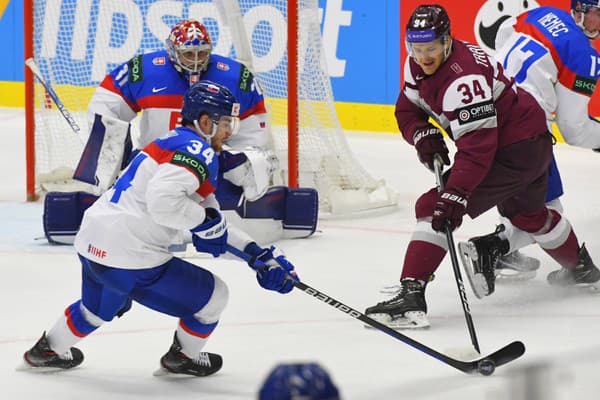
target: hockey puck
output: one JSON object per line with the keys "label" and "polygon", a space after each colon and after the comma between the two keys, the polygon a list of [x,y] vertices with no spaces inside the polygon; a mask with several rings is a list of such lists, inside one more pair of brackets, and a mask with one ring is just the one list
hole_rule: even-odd
{"label": "hockey puck", "polygon": [[496,366],[494,361],[488,358],[485,358],[478,363],[478,372],[483,375],[486,376],[492,375],[494,371]]}

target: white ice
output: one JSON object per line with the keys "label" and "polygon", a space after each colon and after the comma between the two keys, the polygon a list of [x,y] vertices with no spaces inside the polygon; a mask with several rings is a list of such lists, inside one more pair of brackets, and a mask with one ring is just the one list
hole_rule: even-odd
{"label": "white ice", "polygon": [[[534,280],[497,286],[497,293],[480,301],[474,297],[465,281],[476,331],[483,354],[490,353],[514,340],[522,340],[528,349],[523,357],[496,370],[491,377],[466,375],[379,331],[364,328],[362,323],[297,290],[284,296],[261,290],[248,267],[240,262],[199,258],[194,261],[221,276],[229,285],[232,298],[205,350],[222,354],[225,366],[216,376],[172,381],[151,376],[171,342],[176,320],[136,305],[126,316],[106,325],[78,344],[87,358],[79,369],[58,373],[40,374],[16,371],[23,353],[54,323],[66,306],[79,297],[79,263],[71,246],[49,246],[42,237],[42,204],[25,202],[24,116],[21,109],[1,109],[0,114],[0,183],[0,298],[2,325],[0,336],[0,397],[4,399],[195,399],[253,399],[269,370],[278,363],[315,360],[329,371],[345,399],[583,399],[600,398],[600,296],[589,292],[556,290],[545,283],[545,276],[558,266],[540,250],[530,246],[525,252],[542,260],[542,266]],[[347,134],[355,157],[376,177],[383,178],[400,193],[400,205],[394,213],[352,219],[320,220],[319,233],[309,239],[278,242],[279,246],[285,250],[304,282],[359,310],[385,299],[379,289],[397,282],[413,226],[414,200],[434,184],[434,176],[418,163],[414,150],[397,134]],[[600,154],[557,144],[555,151],[565,184],[564,209],[581,241],[585,241],[592,257],[600,263],[600,181],[597,177]],[[427,291],[431,329],[403,333],[439,351],[460,356],[471,345],[448,256]],[[455,236],[456,241],[491,231],[497,222],[496,212],[489,212],[474,221],[468,219]]]}

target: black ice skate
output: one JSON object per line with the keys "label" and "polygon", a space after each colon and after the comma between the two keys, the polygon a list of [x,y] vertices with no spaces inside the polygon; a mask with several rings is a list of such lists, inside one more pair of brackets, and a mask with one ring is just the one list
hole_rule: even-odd
{"label": "black ice skate", "polygon": [[400,291],[397,295],[388,300],[379,303],[366,309],[365,314],[371,318],[394,329],[421,328],[425,328],[430,325],[426,315],[427,311],[427,307],[424,294],[426,284],[422,284],[418,281],[413,279],[406,278],[401,281]]}
{"label": "black ice skate", "polygon": [[559,270],[553,271],[547,276],[547,280],[551,285],[558,286],[591,286],[596,289],[600,289],[600,271],[594,264],[585,247],[584,243],[580,248],[578,253],[579,259],[579,264],[574,268],[562,268]]}
{"label": "black ice skate", "polygon": [[217,354],[201,352],[197,358],[190,358],[181,352],[182,349],[175,333],[173,343],[168,352],[160,359],[161,368],[153,374],[156,376],[160,376],[172,374],[190,375],[200,377],[211,375],[220,370],[222,366],[222,357]]}
{"label": "black ice skate", "polygon": [[463,266],[474,293],[477,298],[482,298],[493,293],[495,289],[495,269],[500,257],[509,251],[509,242],[500,238],[498,234],[504,230],[504,225],[498,225],[494,233],[486,235],[472,238],[467,242],[460,242],[458,246],[462,261]]}
{"label": "black ice skate", "polygon": [[503,281],[519,281],[533,279],[536,275],[541,263],[538,259],[527,256],[517,250],[513,252],[500,257],[496,266],[495,271],[496,279]]}
{"label": "black ice skate", "polygon": [[70,369],[76,367],[82,363],[84,359],[83,353],[78,349],[73,347],[64,354],[59,355],[51,349],[46,338],[46,333],[44,332],[42,336],[32,348],[24,354],[24,358],[25,364],[23,369],[37,369],[41,371],[48,371],[62,369]]}

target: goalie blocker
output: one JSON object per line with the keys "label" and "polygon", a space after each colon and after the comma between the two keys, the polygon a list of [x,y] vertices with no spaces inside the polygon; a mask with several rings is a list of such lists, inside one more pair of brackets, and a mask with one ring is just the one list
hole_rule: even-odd
{"label": "goalie blocker", "polygon": [[[263,196],[255,201],[244,200],[239,204],[230,201],[233,197],[222,200],[228,193],[222,189],[217,192],[217,198],[221,204],[221,208],[230,220],[236,216],[240,219],[242,229],[259,234],[256,239],[263,241],[259,236],[263,237],[277,235],[281,238],[294,238],[307,237],[315,233],[318,216],[318,195],[315,189],[309,188],[291,188],[279,186],[269,188]],[[99,197],[89,193],[81,192],[62,193],[58,192],[50,192],[45,196],[43,224],[45,236],[51,244],[72,244],[75,236],[80,226],[84,211]]]}

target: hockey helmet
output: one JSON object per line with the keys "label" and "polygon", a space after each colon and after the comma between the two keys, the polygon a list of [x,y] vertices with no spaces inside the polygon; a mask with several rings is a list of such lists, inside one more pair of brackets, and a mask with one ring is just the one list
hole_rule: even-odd
{"label": "hockey helmet", "polygon": [[259,400],[292,400],[296,399],[309,400],[340,400],[339,392],[329,375],[321,366],[316,363],[294,363],[292,364],[279,364],[272,370],[264,382],[259,392]]}
{"label": "hockey helmet", "polygon": [[[583,13],[580,19],[576,23],[583,31],[586,36],[590,39],[596,39],[600,35],[600,31],[590,31],[586,28],[584,23],[587,13],[592,10],[596,9],[600,9],[600,0],[571,0],[571,13],[574,19],[577,21],[575,14],[577,12]],[[578,4],[580,8],[577,9]]]}
{"label": "hockey helmet", "polygon": [[[239,124],[238,120],[240,105],[235,97],[227,87],[207,80],[203,80],[196,83],[187,90],[184,96],[183,106],[181,112],[183,120],[193,124],[201,134],[205,136],[209,142],[212,137],[216,133],[216,129],[219,124],[229,124],[232,132],[235,132]],[[207,114],[214,123],[212,134],[207,134],[201,131],[197,122],[202,114]]]}
{"label": "hockey helmet", "polygon": [[172,29],[166,41],[166,46],[169,57],[179,72],[187,74],[198,74],[206,70],[213,47],[211,39],[205,26],[196,20],[188,19],[177,23]]}
{"label": "hockey helmet", "polygon": [[406,39],[408,43],[421,42],[429,42],[439,38],[445,39],[450,36],[450,20],[446,11],[441,5],[420,5],[414,10],[406,26]]}
{"label": "hockey helmet", "polygon": [[571,0],[571,10],[575,10],[577,6],[579,3],[581,8],[580,11],[585,13],[586,12],[593,8],[600,8],[600,0]]}

